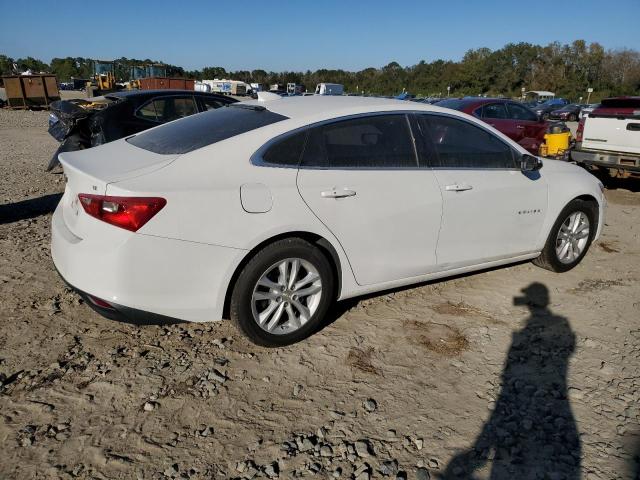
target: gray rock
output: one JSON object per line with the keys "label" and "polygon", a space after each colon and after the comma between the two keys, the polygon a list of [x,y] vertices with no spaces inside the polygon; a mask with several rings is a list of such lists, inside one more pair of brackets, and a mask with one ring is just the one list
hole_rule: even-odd
{"label": "gray rock", "polygon": [[368,412],[372,412],[376,410],[377,406],[377,404],[375,400],[373,399],[367,399],[364,403],[363,405],[366,411],[367,410]]}
{"label": "gray rock", "polygon": [[362,458],[366,458],[374,455],[373,451],[370,444],[368,440],[360,440],[354,443],[354,447],[357,455]]}
{"label": "gray rock", "polygon": [[416,472],[416,479],[419,480],[430,480],[430,475],[427,469],[423,468],[418,468]]}
{"label": "gray rock", "polygon": [[298,384],[294,385],[293,394],[296,398],[301,393],[304,387],[302,385]]}
{"label": "gray rock", "polygon": [[323,445],[320,449],[320,456],[325,457],[330,457],[333,455],[333,451],[330,445]]}
{"label": "gray rock", "polygon": [[369,465],[365,462],[366,463],[361,464],[354,472],[353,474],[355,478],[360,478],[360,476],[366,473],[367,475],[366,479],[367,478],[369,478],[369,473],[370,469]]}
{"label": "gray rock", "polygon": [[379,471],[382,475],[387,476],[395,475],[398,471],[398,464],[397,460],[393,459],[393,460],[386,461],[382,463],[379,469]]}
{"label": "gray rock", "polygon": [[209,380],[213,380],[217,382],[222,384],[228,380],[228,377],[216,369],[212,369],[214,370],[210,371],[207,377]]}
{"label": "gray rock", "polygon": [[313,442],[308,438],[304,438],[299,446],[299,450],[302,452],[307,452],[305,451],[313,450],[315,443]]}
{"label": "gray rock", "polygon": [[277,461],[271,464],[266,466],[264,470],[264,473],[270,478],[277,478],[279,475],[279,465]]}

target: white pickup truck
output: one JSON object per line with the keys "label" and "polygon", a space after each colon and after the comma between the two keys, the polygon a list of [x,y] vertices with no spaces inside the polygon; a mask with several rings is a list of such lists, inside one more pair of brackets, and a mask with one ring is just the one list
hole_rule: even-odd
{"label": "white pickup truck", "polygon": [[640,175],[640,97],[617,97],[603,100],[600,106],[595,109],[581,120],[576,135],[576,146],[571,152],[571,159],[579,164],[609,169],[612,176],[621,176]]}

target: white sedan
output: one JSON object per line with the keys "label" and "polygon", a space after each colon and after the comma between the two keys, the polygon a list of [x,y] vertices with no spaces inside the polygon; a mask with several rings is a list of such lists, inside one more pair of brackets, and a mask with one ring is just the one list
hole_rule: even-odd
{"label": "white sedan", "polygon": [[258,100],[233,105],[179,120],[97,148],[60,155],[68,185],[52,219],[52,258],[63,279],[83,294],[93,308],[108,316],[136,322],[181,320],[201,322],[230,317],[253,342],[270,347],[297,342],[318,329],[332,301],[528,259],[555,272],[567,271],[579,263],[602,228],[605,203],[601,183],[583,169],[567,163],[533,157],[509,138],[467,114],[435,106],[378,98],[310,96],[285,98],[263,93]]}

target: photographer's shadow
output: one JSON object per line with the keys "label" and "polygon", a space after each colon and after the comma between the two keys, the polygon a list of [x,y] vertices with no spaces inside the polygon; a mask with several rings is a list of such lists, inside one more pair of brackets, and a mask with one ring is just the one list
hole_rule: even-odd
{"label": "photographer's shadow", "polygon": [[555,315],[549,310],[549,292],[544,284],[533,283],[521,291],[526,295],[514,298],[514,303],[527,305],[531,314],[523,328],[514,333],[502,376],[501,390],[492,413],[472,447],[452,459],[441,478],[448,479],[475,479],[474,472],[482,472],[481,477],[496,480],[512,479],[527,480],[555,478],[569,480],[580,478],[580,459],[581,449],[579,436],[567,395],[567,372],[569,359],[575,347],[575,337],[566,318]]}

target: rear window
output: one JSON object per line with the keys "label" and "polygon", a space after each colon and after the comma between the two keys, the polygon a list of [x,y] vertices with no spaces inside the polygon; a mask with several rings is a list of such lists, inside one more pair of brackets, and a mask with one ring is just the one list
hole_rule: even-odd
{"label": "rear window", "polygon": [[623,97],[621,98],[609,98],[602,100],[601,104],[600,106],[604,108],[633,108],[640,109],[640,97]]}
{"label": "rear window", "polygon": [[261,106],[254,106],[234,104],[226,107],[208,111],[160,126],[152,130],[127,139],[129,143],[137,147],[159,154],[184,154],[246,132],[284,120],[289,118],[270,111]]}
{"label": "rear window", "polygon": [[458,110],[462,110],[471,103],[467,100],[459,99],[447,99],[436,102],[435,105],[442,107]]}

